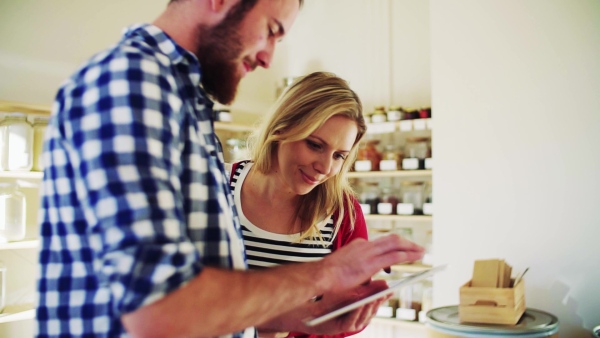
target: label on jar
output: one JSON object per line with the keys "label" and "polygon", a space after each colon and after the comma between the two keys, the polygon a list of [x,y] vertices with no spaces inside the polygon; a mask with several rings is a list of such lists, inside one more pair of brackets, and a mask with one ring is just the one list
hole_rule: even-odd
{"label": "label on jar", "polygon": [[405,308],[397,308],[396,311],[396,318],[398,319],[414,321],[416,318],[417,314],[415,309]]}
{"label": "label on jar", "polygon": [[413,127],[413,124],[412,120],[402,120],[404,121],[400,121],[399,125],[400,131],[411,131]]}
{"label": "label on jar", "polygon": [[398,170],[398,164],[396,160],[384,160],[380,161],[380,170],[383,171],[393,171]]}
{"label": "label on jar", "polygon": [[356,160],[354,164],[355,171],[371,171],[372,169],[371,165],[371,161],[367,160]]}
{"label": "label on jar", "polygon": [[414,205],[411,203],[398,203],[397,206],[397,214],[402,215],[410,215],[414,214]]}
{"label": "label on jar", "polygon": [[415,170],[419,169],[419,159],[415,158],[404,158],[402,162],[402,169],[407,170]]}
{"label": "label on jar", "polygon": [[377,206],[378,215],[379,214],[387,215],[392,214],[392,204],[390,203],[379,203]]}
{"label": "label on jar", "polygon": [[432,215],[433,208],[432,207],[432,203],[424,203],[423,206],[423,214],[428,215]]}
{"label": "label on jar", "polygon": [[231,122],[232,120],[232,118],[231,113],[227,112],[224,112],[222,111],[218,113],[218,121],[225,122]]}
{"label": "label on jar", "polygon": [[386,115],[384,114],[375,114],[371,115],[371,122],[373,123],[377,123],[386,122]]}
{"label": "label on jar", "polygon": [[432,130],[433,125],[432,120],[433,119],[429,118],[427,120],[426,118],[427,129]]}
{"label": "label on jar", "polygon": [[378,317],[393,318],[393,308],[389,306],[381,306],[377,309],[376,316]]}
{"label": "label on jar", "polygon": [[383,122],[379,123],[371,123],[367,125],[367,133],[370,134],[376,134],[391,133],[395,131],[395,123],[393,122]]}
{"label": "label on jar", "polygon": [[33,149],[32,146],[32,139],[33,135],[31,125],[16,124],[8,127],[7,130],[7,154],[8,170],[31,170],[32,160],[31,153]]}
{"label": "label on jar", "polygon": [[368,215],[366,214],[371,214],[371,206],[368,204],[362,204],[361,202],[360,206],[363,213],[363,214]]}
{"label": "label on jar", "polygon": [[432,169],[433,163],[432,158],[426,158],[424,161],[424,168],[430,170]]}
{"label": "label on jar", "polygon": [[398,121],[402,119],[402,114],[400,111],[396,110],[389,110],[391,111],[387,111],[387,120],[390,121]]}
{"label": "label on jar", "polygon": [[426,128],[426,123],[425,119],[417,119],[413,120],[413,126],[414,130],[425,130]]}

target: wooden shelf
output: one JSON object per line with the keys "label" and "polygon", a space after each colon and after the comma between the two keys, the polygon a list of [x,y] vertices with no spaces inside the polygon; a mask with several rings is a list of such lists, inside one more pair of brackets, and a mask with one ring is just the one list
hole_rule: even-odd
{"label": "wooden shelf", "polygon": [[18,305],[12,305],[6,306],[4,310],[0,315],[0,323],[6,323],[18,321],[22,320],[33,319],[35,318],[35,309],[33,304],[20,304]]}
{"label": "wooden shelf", "polygon": [[432,222],[432,216],[424,215],[386,215],[370,214],[364,215],[366,220],[381,221],[394,221],[427,222]]}
{"label": "wooden shelf", "polygon": [[29,240],[24,240],[20,241],[4,243],[0,243],[0,250],[10,250],[25,249],[29,249],[38,248],[40,243],[38,239],[27,239]]}
{"label": "wooden shelf", "polygon": [[16,112],[28,114],[49,116],[51,114],[51,110],[50,106],[39,105],[20,103],[21,102],[8,101],[0,100],[0,112]]}
{"label": "wooden shelf", "polygon": [[[49,116],[51,113],[51,107],[49,106],[29,104],[11,101],[0,100],[0,112],[18,112],[28,114]],[[254,126],[237,124],[233,123],[215,122],[214,126],[216,130],[226,131],[241,132],[249,132],[255,129]]]}
{"label": "wooden shelf", "polygon": [[214,122],[214,127],[216,131],[221,131],[242,132],[249,132],[254,131],[255,127],[248,125],[244,125],[232,123],[218,122]]}
{"label": "wooden shelf", "polygon": [[22,179],[42,179],[43,177],[43,172],[29,171],[0,171],[0,178]]}
{"label": "wooden shelf", "polygon": [[432,266],[430,265],[422,264],[418,263],[414,263],[412,264],[402,264],[394,265],[391,267],[392,271],[410,273],[415,273],[423,271],[432,268]]}
{"label": "wooden shelf", "polygon": [[371,123],[367,123],[367,134],[383,134],[399,132],[424,131],[430,132],[432,129],[432,121],[430,117],[426,119],[422,119],[404,120],[391,122]]}
{"label": "wooden shelf", "polygon": [[393,318],[375,317],[374,316],[370,323],[379,324],[392,325],[394,326],[414,329],[421,330],[425,331],[426,329],[425,325],[423,323],[417,322],[406,321]]}
{"label": "wooden shelf", "polygon": [[417,178],[431,178],[432,174],[432,170],[401,170],[397,171],[379,171],[357,172],[349,172],[346,177],[353,178],[371,178],[394,177]]}

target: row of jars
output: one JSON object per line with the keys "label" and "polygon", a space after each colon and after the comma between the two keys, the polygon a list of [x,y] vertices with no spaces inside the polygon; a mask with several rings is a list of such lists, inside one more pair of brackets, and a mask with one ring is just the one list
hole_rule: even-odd
{"label": "row of jars", "polygon": [[380,187],[378,182],[363,182],[359,185],[358,190],[359,201],[363,214],[398,215],[433,215],[432,194],[432,189],[431,184],[426,184],[423,182],[415,182],[409,181],[401,183],[399,188],[389,187]]}
{"label": "row of jars", "polygon": [[367,113],[365,115],[365,121],[368,123],[373,123],[390,122],[395,121],[416,119],[423,118],[431,118],[431,107],[416,109],[407,109],[400,106],[390,106],[387,110],[385,106],[376,106],[373,112]]}
{"label": "row of jars", "polygon": [[380,140],[375,139],[367,140],[361,143],[357,155],[357,159],[354,165],[354,171],[383,171],[406,170],[415,170],[432,169],[433,164],[431,159],[432,153],[429,137],[413,137],[406,139],[406,143],[402,146],[393,144],[388,144],[383,147],[379,146]]}
{"label": "row of jars", "polygon": [[16,241],[24,239],[26,234],[26,200],[25,195],[21,192],[17,183],[13,181],[7,182],[0,182],[0,243],[11,241]]}
{"label": "row of jars", "polygon": [[41,155],[43,147],[44,134],[48,123],[48,117],[35,117],[29,120],[27,115],[22,113],[0,113],[0,171],[42,171]]}
{"label": "row of jars", "polygon": [[379,307],[376,315],[379,317],[392,318],[409,321],[425,321],[425,314],[431,309],[432,303],[432,281],[427,279],[426,280],[403,287],[391,298]]}

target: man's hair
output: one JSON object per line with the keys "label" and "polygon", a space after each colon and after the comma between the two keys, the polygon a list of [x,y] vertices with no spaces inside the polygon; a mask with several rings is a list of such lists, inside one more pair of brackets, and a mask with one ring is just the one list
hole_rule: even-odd
{"label": "man's hair", "polygon": [[358,145],[367,130],[362,111],[362,104],[357,94],[351,89],[346,81],[331,73],[323,72],[315,72],[298,79],[282,94],[272,109],[270,114],[266,116],[258,130],[249,137],[250,156],[257,171],[268,174],[274,165],[273,160],[280,144],[302,140],[306,138],[333,116],[342,116],[357,123],[357,135],[351,150],[344,162],[339,173],[316,187],[309,193],[300,197],[296,215],[300,220],[303,231],[300,239],[320,237],[319,224],[330,217],[334,212],[339,211],[335,229],[338,230],[346,210],[353,226],[355,214],[351,198],[354,194],[346,175],[357,157]]}
{"label": "man's hair", "polygon": [[[257,0],[241,0],[241,2],[246,2],[250,4],[251,4],[251,9],[257,2]],[[170,0],[169,3],[170,4],[176,2],[186,1],[184,0]],[[300,9],[301,8],[303,7],[304,0],[299,0]]]}

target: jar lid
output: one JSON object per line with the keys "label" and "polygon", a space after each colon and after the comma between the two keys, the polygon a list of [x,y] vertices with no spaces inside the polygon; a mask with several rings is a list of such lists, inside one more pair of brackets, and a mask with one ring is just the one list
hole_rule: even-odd
{"label": "jar lid", "polygon": [[7,113],[5,117],[8,118],[12,117],[13,118],[27,118],[27,114],[18,112],[10,112],[12,113]]}
{"label": "jar lid", "polygon": [[558,331],[559,322],[557,317],[549,313],[539,310],[528,308],[523,315],[517,324],[511,326],[507,325],[482,324],[474,323],[460,323],[458,306],[448,306],[429,310],[426,315],[428,323],[434,328],[445,329],[453,333],[463,333],[481,337],[501,335],[510,335],[540,333],[552,334]]}
{"label": "jar lid", "polygon": [[428,137],[407,137],[406,140],[408,142],[416,143],[419,142],[427,142],[431,139]]}
{"label": "jar lid", "polygon": [[36,123],[40,122],[43,123],[48,123],[50,119],[50,117],[46,116],[37,116],[33,117],[33,122]]}
{"label": "jar lid", "polygon": [[14,189],[18,188],[18,184],[15,182],[0,182],[0,189]]}
{"label": "jar lid", "polygon": [[391,111],[400,111],[402,110],[401,106],[390,106],[389,109]]}

